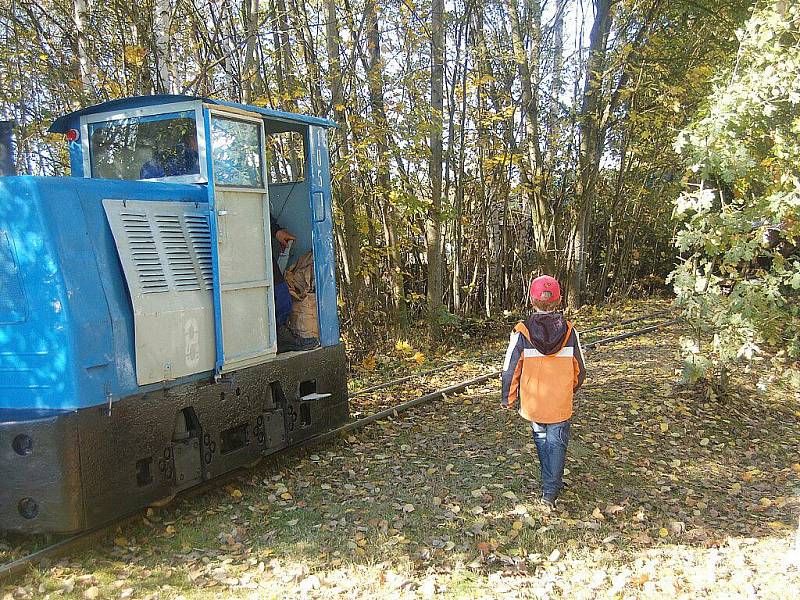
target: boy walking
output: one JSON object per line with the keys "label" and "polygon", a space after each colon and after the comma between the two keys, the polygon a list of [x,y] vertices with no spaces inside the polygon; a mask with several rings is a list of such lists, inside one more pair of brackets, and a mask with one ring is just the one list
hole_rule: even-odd
{"label": "boy walking", "polygon": [[563,486],[562,482],[573,406],[573,395],[585,381],[585,370],[578,333],[560,312],[555,312],[561,298],[559,282],[552,277],[544,275],[533,280],[530,287],[530,297],[534,312],[525,321],[518,323],[513,330],[503,366],[502,381],[502,406],[511,409],[519,398],[519,414],[531,423],[533,437],[541,467],[542,501],[552,509]]}

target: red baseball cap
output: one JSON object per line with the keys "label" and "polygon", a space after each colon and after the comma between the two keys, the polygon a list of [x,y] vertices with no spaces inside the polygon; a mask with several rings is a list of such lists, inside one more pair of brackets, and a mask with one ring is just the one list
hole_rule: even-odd
{"label": "red baseball cap", "polygon": [[[541,302],[552,303],[559,301],[561,296],[559,282],[554,278],[548,275],[544,275],[534,279],[531,283],[530,290],[530,296],[532,300],[536,300]],[[544,292],[550,292],[550,297],[546,298],[542,297]]]}

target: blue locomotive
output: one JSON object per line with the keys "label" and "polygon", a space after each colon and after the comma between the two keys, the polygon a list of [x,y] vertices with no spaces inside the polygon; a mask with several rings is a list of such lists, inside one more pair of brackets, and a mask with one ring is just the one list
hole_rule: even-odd
{"label": "blue locomotive", "polygon": [[[59,117],[49,131],[67,135],[72,177],[0,177],[0,530],[24,532],[76,532],[171,497],[176,493],[333,428],[349,419],[344,348],[339,339],[327,129],[335,125],[328,120],[205,98],[160,95],[115,100]],[[275,221],[294,234],[292,253],[297,257],[312,251],[317,349],[278,353],[275,253],[281,250],[272,236]]]}

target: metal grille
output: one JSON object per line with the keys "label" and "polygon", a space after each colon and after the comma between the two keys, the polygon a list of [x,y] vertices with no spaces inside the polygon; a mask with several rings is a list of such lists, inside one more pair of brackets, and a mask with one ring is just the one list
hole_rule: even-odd
{"label": "metal grille", "polygon": [[[122,225],[133,265],[143,294],[173,291],[206,291],[212,289],[211,239],[208,216],[201,212],[183,212],[185,205],[175,203],[173,212],[164,211],[161,203],[158,211],[122,209],[119,213],[119,219]],[[139,203],[139,209],[145,203]]]}
{"label": "metal grille", "polygon": [[213,284],[211,241],[211,237],[208,216],[200,213],[184,213],[184,223],[197,260],[197,265],[200,271],[203,289],[211,291]]}
{"label": "metal grille", "polygon": [[168,286],[164,270],[147,214],[143,212],[122,211],[120,217],[127,239],[131,258],[137,274],[143,293],[154,293],[168,291]]}
{"label": "metal grille", "polygon": [[156,214],[155,219],[159,232],[171,279],[176,289],[181,290],[201,290],[190,247],[182,225],[181,215],[175,214]]}
{"label": "metal grille", "polygon": [[26,317],[27,307],[23,289],[20,281],[18,268],[10,241],[5,231],[0,231],[0,323],[15,323],[24,321]]}

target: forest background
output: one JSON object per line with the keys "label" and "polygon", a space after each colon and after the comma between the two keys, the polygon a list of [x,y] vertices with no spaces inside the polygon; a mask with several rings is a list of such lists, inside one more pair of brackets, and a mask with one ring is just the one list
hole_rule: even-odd
{"label": "forest background", "polygon": [[[433,339],[465,317],[492,316],[525,304],[528,278],[546,272],[562,280],[570,306],[663,289],[675,265],[678,291],[690,310],[703,265],[709,273],[720,265],[716,260],[699,261],[709,211],[689,202],[699,176],[675,150],[680,131],[685,137],[679,148],[702,152],[702,124],[689,130],[734,78],[742,56],[743,27],[758,9],[789,15],[790,45],[797,49],[795,6],[785,2],[756,4],[742,0],[275,0],[147,0],[133,4],[119,0],[0,0],[0,114],[17,122],[17,164],[24,173],[58,175],[68,172],[64,140],[45,132],[52,119],[66,112],[113,98],[162,92],[209,96],[332,118],[341,126],[331,133],[340,289],[346,328],[357,342],[400,334],[426,318]],[[699,323],[730,290],[717,293],[693,314]],[[734,355],[759,332],[751,329],[730,344]]]}

